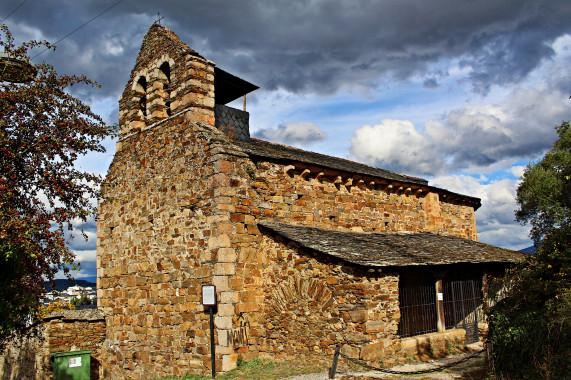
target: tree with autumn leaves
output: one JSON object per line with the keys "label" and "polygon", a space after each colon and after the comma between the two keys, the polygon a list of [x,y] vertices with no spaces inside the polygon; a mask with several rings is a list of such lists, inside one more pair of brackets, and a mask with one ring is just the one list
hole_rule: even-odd
{"label": "tree with autumn leaves", "polygon": [[[51,65],[44,63],[33,66],[34,75],[25,83],[4,82],[5,77],[0,77],[0,346],[12,337],[25,334],[33,322],[40,317],[40,297],[45,294],[44,281],[51,281],[59,270],[69,274],[69,268],[74,265],[74,256],[67,246],[65,231],[93,216],[95,211],[94,204],[102,178],[95,174],[78,170],[74,165],[79,157],[89,152],[105,152],[102,141],[115,133],[115,126],[109,126],[84,103],[70,94],[68,90],[73,85],[98,86],[85,76],[58,75]],[[8,28],[0,23],[0,48],[12,58],[25,60],[30,48],[41,46],[55,49],[50,43],[33,41],[16,46]]]}

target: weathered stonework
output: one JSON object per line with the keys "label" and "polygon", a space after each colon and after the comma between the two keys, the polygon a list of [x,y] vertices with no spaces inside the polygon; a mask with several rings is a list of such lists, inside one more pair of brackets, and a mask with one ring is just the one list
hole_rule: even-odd
{"label": "weathered stonework", "polygon": [[194,121],[214,125],[214,63],[205,59],[181,42],[178,37],[172,31],[154,24],[144,38],[142,47],[130,79],[119,101],[119,123],[121,127],[120,141],[117,147],[120,151],[122,139],[181,111],[192,108],[192,116]]}
{"label": "weathered stonework", "polygon": [[87,350],[91,350],[90,367],[91,379],[100,379],[102,345],[105,338],[105,321],[102,314],[96,310],[84,310],[80,311],[68,311],[57,313],[52,313],[44,322],[39,331],[39,336],[20,339],[12,342],[0,356],[0,373],[3,379],[33,379],[42,380],[52,377],[53,367],[50,357],[51,353]]}
{"label": "weathered stonework", "polygon": [[[382,272],[306,249],[261,226],[263,219],[341,231],[368,232],[430,232],[477,240],[474,210],[480,200],[428,186],[427,181],[361,165],[354,173],[346,169],[358,165],[345,160],[338,165],[310,163],[302,158],[269,157],[255,152],[246,142],[241,142],[215,128],[213,64],[188,48],[168,29],[154,25],[148,33],[120,103],[121,137],[99,204],[97,250],[99,307],[106,315],[106,337],[101,356],[106,378],[144,378],[203,371],[210,366],[208,309],[200,304],[201,285],[216,284],[218,303],[215,312],[217,370],[227,371],[235,367],[238,356],[295,359],[318,357],[329,360],[336,344],[348,355],[366,360],[377,360],[401,350],[397,337],[399,319],[399,272]],[[146,112],[140,108],[144,97]]]}
{"label": "weathered stonework", "polygon": [[[371,274],[365,269],[343,264],[335,260],[319,260],[309,252],[300,251],[293,246],[287,246],[280,236],[263,236],[259,248],[264,253],[256,264],[261,272],[256,280],[262,283],[250,290],[245,286],[240,295],[240,300],[247,300],[236,304],[236,311],[243,309],[242,318],[248,320],[253,331],[251,335],[253,341],[248,349],[261,352],[265,356],[290,360],[311,354],[318,354],[323,358],[330,358],[336,345],[346,346],[359,357],[367,360],[376,359],[391,351],[392,341],[395,337],[399,318],[398,295],[398,274]],[[258,310],[248,310],[248,300],[254,301],[253,305],[260,305]],[[264,299],[255,299],[256,291],[260,287],[263,291]],[[372,353],[367,352],[372,345],[383,348]],[[248,275],[246,267],[240,277],[247,279]]]}

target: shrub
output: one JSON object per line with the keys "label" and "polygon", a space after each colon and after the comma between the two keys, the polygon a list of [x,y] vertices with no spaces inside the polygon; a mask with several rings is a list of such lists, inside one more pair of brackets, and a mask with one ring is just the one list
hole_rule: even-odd
{"label": "shrub", "polygon": [[494,368],[497,373],[515,378],[534,379],[538,378],[553,379],[566,378],[571,371],[571,343],[570,339],[571,323],[571,287],[570,283],[571,245],[571,227],[554,230],[548,235],[539,248],[537,254],[529,256],[526,260],[509,271],[503,281],[505,286],[509,289],[508,296],[491,308],[490,313],[489,339],[492,346]]}

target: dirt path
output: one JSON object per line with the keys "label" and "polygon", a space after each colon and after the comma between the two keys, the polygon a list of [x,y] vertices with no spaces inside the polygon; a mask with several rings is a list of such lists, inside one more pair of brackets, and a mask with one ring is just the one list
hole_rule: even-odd
{"label": "dirt path", "polygon": [[[400,375],[383,373],[378,371],[367,371],[359,372],[348,370],[347,366],[340,365],[340,369],[334,378],[347,380],[358,379],[364,380],[371,379],[437,379],[446,380],[457,379],[476,380],[485,379],[487,372],[485,354],[484,352],[455,366],[445,369],[441,371],[416,375],[412,374]],[[413,372],[442,366],[452,362],[456,362],[462,358],[482,349],[481,344],[471,345],[472,352],[465,354],[451,356],[441,359],[428,362],[408,364],[396,366],[388,369],[396,371]],[[296,376],[286,380],[323,380],[328,379],[328,372]]]}

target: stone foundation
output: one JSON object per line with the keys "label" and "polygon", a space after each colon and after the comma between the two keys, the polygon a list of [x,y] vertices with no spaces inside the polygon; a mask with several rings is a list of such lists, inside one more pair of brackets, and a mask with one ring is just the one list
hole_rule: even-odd
{"label": "stone foundation", "polygon": [[465,331],[462,329],[454,329],[441,332],[415,336],[406,338],[400,339],[400,354],[405,355],[409,357],[414,356],[444,356],[452,349],[458,349],[464,347],[465,343]]}

